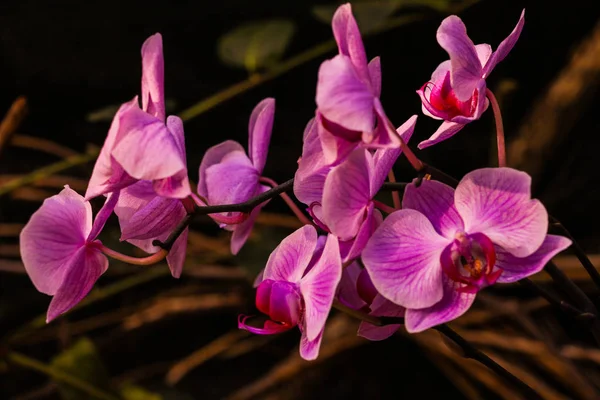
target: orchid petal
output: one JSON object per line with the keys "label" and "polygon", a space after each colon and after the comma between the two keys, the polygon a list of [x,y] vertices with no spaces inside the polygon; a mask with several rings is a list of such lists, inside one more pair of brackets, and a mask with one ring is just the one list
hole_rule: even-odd
{"label": "orchid petal", "polygon": [[[381,326],[376,326],[364,321],[360,324],[357,335],[372,341],[379,341],[384,340],[392,336],[402,325],[400,324],[392,324]],[[404,317],[406,309],[391,302],[379,294],[374,299],[370,307],[372,311],[368,314],[377,317]]]}
{"label": "orchid petal", "polygon": [[300,347],[300,354],[302,358],[308,361],[315,360],[318,356],[320,347],[322,340],[324,328],[313,341],[309,340],[307,336],[303,331],[301,338]]}
{"label": "orchid petal", "polygon": [[[120,218],[121,232],[121,240],[138,239],[146,239],[155,238],[173,229],[187,214],[185,208],[179,199],[170,199],[158,196],[155,196],[152,200],[136,210],[132,216],[128,219]],[[121,207],[125,206],[122,202]]]}
{"label": "orchid petal", "polygon": [[120,192],[115,192],[108,195],[103,206],[96,216],[93,223],[92,228],[88,236],[86,241],[89,242],[95,240],[100,233],[104,226],[107,220],[113,212],[118,201],[120,196]]}
{"label": "orchid petal", "polygon": [[37,290],[45,294],[54,295],[60,287],[68,270],[68,266],[75,255],[84,244],[88,235],[92,228],[92,212],[90,204],[84,201],[83,197],[67,186],[57,195],[45,199],[42,205],[33,215],[20,233],[20,251],[25,269]]}
{"label": "orchid petal", "polygon": [[548,224],[548,215],[543,205],[537,200],[531,200],[531,178],[527,173],[508,168],[485,168],[473,171],[466,175],[459,184],[455,193],[455,205],[465,224],[465,231],[471,233],[480,232],[489,237],[493,243],[502,247],[516,257],[525,257],[536,251],[542,244],[546,236]]}
{"label": "orchid petal", "polygon": [[367,66],[367,60],[364,46],[359,29],[355,19],[352,13],[351,4],[348,3],[338,7],[332,19],[332,27],[335,39],[338,45],[339,53],[350,58],[354,67],[361,79],[365,82],[370,81],[369,76],[369,70]]}
{"label": "orchid petal", "polygon": [[179,278],[181,275],[186,256],[187,248],[187,243],[189,230],[190,229],[186,228],[175,241],[166,257],[166,260],[172,275],[175,278]]}
{"label": "orchid petal", "polygon": [[244,152],[235,151],[227,154],[223,157],[220,163],[212,165],[205,170],[205,183],[208,190],[208,194],[207,199],[210,204],[230,204],[243,202],[249,199],[257,193],[259,174],[249,159]]}
{"label": "orchid petal", "polygon": [[348,130],[324,119],[318,111],[317,116],[318,125],[317,129],[321,145],[322,158],[325,164],[330,165],[336,165],[344,161],[348,156],[357,146],[362,139],[362,133]]}
{"label": "orchid petal", "polygon": [[108,268],[108,259],[98,250],[84,246],[74,254],[65,267],[67,271],[65,274],[61,285],[56,292],[49,306],[46,322],[49,322],[61,314],[65,313],[79,303],[89,292],[97,280]]}
{"label": "orchid petal", "polygon": [[314,227],[310,225],[305,225],[283,239],[271,254],[267,262],[263,276],[264,280],[269,279],[286,281],[296,283],[300,281],[311,259],[317,244],[317,233]]}
{"label": "orchid petal", "polygon": [[332,59],[323,62],[319,70],[316,99],[319,110],[325,118],[347,129],[360,132],[371,131],[375,125],[374,104],[374,97],[371,91],[359,77],[349,58],[342,55],[338,55]]}
{"label": "orchid petal", "polygon": [[358,232],[354,238],[348,241],[340,241],[340,253],[342,256],[342,261],[345,262],[358,258],[362,252],[371,236],[383,221],[383,217],[380,211],[375,208],[373,203],[371,202],[367,209],[365,218],[358,231]]}
{"label": "orchid petal", "polygon": [[341,278],[342,270],[338,241],[334,235],[329,234],[321,256],[314,266],[300,281],[300,290],[304,299],[305,311],[305,316],[304,320],[306,329],[305,331],[308,341],[314,341],[323,329],[328,315],[330,311],[335,294],[337,286]]}
{"label": "orchid petal", "polygon": [[381,70],[381,64],[380,57],[375,57],[369,62],[368,67],[369,74],[374,96],[379,98],[381,94],[382,83]]}
{"label": "orchid petal", "polygon": [[465,125],[453,122],[445,121],[444,120],[436,132],[428,139],[419,143],[417,147],[422,150],[423,149],[431,146],[447,139],[453,136],[461,130]]}
{"label": "orchid petal", "polygon": [[489,75],[496,65],[504,59],[513,48],[521,33],[524,25],[524,19],[525,9],[523,9],[519,20],[517,24],[513,30],[507,38],[502,41],[496,50],[491,56],[488,60],[483,69],[483,76],[486,77]]}
{"label": "orchid petal", "polygon": [[370,184],[373,168],[373,158],[367,149],[357,149],[340,165],[332,169],[325,181],[322,205],[325,222],[332,232],[342,240],[349,240],[356,235],[365,217],[365,211],[371,200],[370,193]]}
{"label": "orchid petal", "polygon": [[248,153],[256,170],[260,173],[263,171],[266,161],[271,134],[274,120],[275,106],[275,99],[268,98],[261,101],[254,109],[251,115],[249,125],[249,148]]}
{"label": "orchid petal", "polygon": [[245,321],[250,317],[241,315],[238,318],[238,328],[243,329],[255,334],[263,335],[267,335],[281,333],[293,328],[293,326],[289,325],[280,324],[276,322],[269,320],[265,321],[263,328],[259,328],[248,325]]}
{"label": "orchid petal", "polygon": [[442,270],[440,258],[443,251],[451,242],[437,233],[429,220],[418,211],[407,209],[394,212],[387,217],[370,239],[362,253],[362,260],[377,290],[385,297],[397,304],[409,308],[419,308],[428,307],[439,301],[442,297]]}
{"label": "orchid petal", "polygon": [[142,109],[146,112],[164,122],[166,115],[165,109],[164,94],[164,66],[162,36],[159,32],[147,38],[141,49],[142,57]]}
{"label": "orchid petal", "polygon": [[[243,222],[235,226],[231,239],[230,249],[233,255],[237,255],[237,254],[245,243],[250,235],[255,221],[262,208],[266,205],[268,201],[255,207],[251,212],[247,219]],[[261,186],[260,194],[270,189],[269,187],[265,186]]]}
{"label": "orchid petal", "polygon": [[454,189],[438,181],[426,180],[422,180],[421,184],[417,188],[416,184],[412,183],[406,187],[403,198],[402,207],[405,209],[414,209],[427,216],[438,234],[447,238],[453,240],[457,231],[464,231],[464,224],[459,214],[454,205]]}
{"label": "orchid petal", "polygon": [[456,290],[461,286],[444,275],[443,278],[444,283],[443,298],[431,307],[418,309],[406,309],[405,324],[406,330],[410,333],[418,333],[430,328],[453,320],[461,316],[470,308],[474,301],[476,296],[474,293],[469,293]]}
{"label": "orchid petal", "polygon": [[362,269],[358,263],[359,262],[354,262],[342,270],[342,275],[338,284],[337,299],[342,303],[356,310],[358,310],[367,305],[365,301],[358,295],[357,284],[358,278],[361,273]]}
{"label": "orchid petal", "polygon": [[451,64],[451,76],[452,86],[457,97],[461,101],[466,101],[472,96],[473,92],[483,75],[482,66],[479,60],[475,46],[467,34],[466,27],[459,17],[452,15],[443,20],[437,32],[437,40],[441,47],[449,53]]}
{"label": "orchid petal", "polygon": [[475,47],[479,61],[482,66],[486,65],[487,62],[492,54],[492,50],[491,45],[483,43],[485,44],[481,44],[475,45]]}
{"label": "orchid petal", "polygon": [[541,271],[546,264],[558,253],[569,247],[573,243],[569,239],[561,236],[551,235],[547,235],[541,246],[532,254],[526,257],[520,258],[514,256],[500,247],[495,245],[496,260],[495,266],[503,271],[497,281],[501,283],[512,283]]}
{"label": "orchid petal", "polygon": [[380,100],[378,98],[374,98],[374,107],[376,118],[376,129],[373,131],[363,131],[362,140],[369,148],[393,148],[400,147],[400,140],[397,132],[386,115]]}
{"label": "orchid petal", "polygon": [[207,150],[201,162],[199,169],[199,176],[198,189],[197,187],[198,194],[206,198],[208,197],[208,190],[206,182],[206,170],[213,165],[220,163],[227,154],[233,152],[240,152],[245,153],[244,148],[237,142],[230,140],[228,140],[212,147]]}

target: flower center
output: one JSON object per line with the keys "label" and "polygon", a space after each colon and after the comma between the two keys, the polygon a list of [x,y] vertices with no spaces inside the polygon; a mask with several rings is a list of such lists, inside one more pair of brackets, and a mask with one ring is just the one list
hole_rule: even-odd
{"label": "flower center", "polygon": [[495,283],[502,271],[495,266],[496,256],[495,250],[492,242],[487,236],[481,233],[477,233],[468,235],[464,232],[457,232],[454,240],[443,252],[441,258],[442,267],[447,276],[456,282],[464,284],[459,290],[465,292],[474,293],[484,287]]}
{"label": "flower center", "polygon": [[440,115],[436,115],[445,119],[451,119],[457,116],[464,116],[468,117],[472,116],[477,105],[479,93],[476,89],[471,97],[465,101],[461,101],[456,97],[455,93],[450,84],[449,72],[440,85],[433,82],[428,82],[424,85],[424,89],[429,91],[429,103],[434,109],[438,111]]}
{"label": "flower center", "polygon": [[257,287],[256,302],[257,308],[272,320],[288,327],[293,327],[299,323],[302,310],[302,300],[297,285],[293,283],[285,281],[277,281],[270,279],[266,279]]}

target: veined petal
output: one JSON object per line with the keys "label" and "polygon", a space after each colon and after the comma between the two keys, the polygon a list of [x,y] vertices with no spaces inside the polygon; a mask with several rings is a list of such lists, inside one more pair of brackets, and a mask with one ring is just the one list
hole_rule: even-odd
{"label": "veined petal", "polygon": [[344,241],[340,242],[340,253],[344,263],[359,257],[366,245],[372,235],[383,221],[383,217],[380,211],[375,208],[372,201],[367,209],[365,218],[358,231],[358,232],[354,238],[348,241]]}
{"label": "veined petal", "polygon": [[250,118],[249,127],[249,148],[248,152],[251,160],[258,173],[262,173],[266,161],[274,119],[275,105],[275,99],[271,98],[266,98],[259,103],[254,109]]}
{"label": "veined petal", "polygon": [[226,154],[222,159],[220,163],[212,165],[205,170],[205,182],[208,193],[207,197],[209,204],[213,205],[220,204],[230,204],[242,202],[247,200],[256,194],[258,187],[259,173],[244,152],[235,151]]}
{"label": "veined petal", "polygon": [[464,227],[463,222],[459,214],[454,205],[454,189],[440,182],[431,180],[422,180],[421,185],[418,187],[413,183],[407,186],[404,193],[402,207],[405,209],[411,209],[416,210],[426,216],[432,224],[438,234],[452,240],[457,231],[464,231]]}
{"label": "veined petal", "polygon": [[368,67],[369,74],[373,92],[374,96],[378,98],[381,96],[382,79],[381,74],[381,65],[380,56],[374,58],[369,62]]}
{"label": "veined petal", "polygon": [[333,233],[342,240],[349,240],[356,235],[365,217],[366,210],[371,200],[370,193],[370,183],[374,168],[372,155],[365,149],[357,149],[340,165],[332,169],[325,180],[322,205],[323,209],[324,221]]}
{"label": "veined petal", "polygon": [[501,42],[497,49],[491,56],[485,65],[483,72],[483,76],[487,77],[498,63],[504,59],[513,48],[520,35],[523,28],[524,23],[524,19],[525,9],[523,9],[519,20],[517,24],[509,36]]}
{"label": "veined petal", "polygon": [[86,238],[92,228],[92,212],[90,204],[80,195],[67,186],[59,194],[46,199],[41,206],[33,215],[20,233],[20,251],[25,269],[37,290],[45,294],[54,295],[61,286],[68,271],[69,264],[81,247],[85,245]]}
{"label": "veined petal", "polygon": [[443,249],[452,242],[439,235],[426,217],[418,211],[407,209],[394,212],[387,217],[370,239],[362,253],[362,260],[378,292],[396,304],[409,308],[419,308],[428,307],[439,301],[442,297],[442,279],[443,273],[440,259]]}
{"label": "veined petal", "polygon": [[[399,324],[393,324],[382,326],[376,326],[364,321],[360,324],[357,335],[372,341],[380,341],[390,337],[403,325]],[[406,310],[402,307],[395,304],[386,299],[379,294],[374,298],[369,315],[380,317],[404,317]]]}
{"label": "veined petal", "polygon": [[375,126],[374,97],[370,89],[357,74],[349,58],[341,54],[331,59],[323,62],[320,67],[317,88],[316,100],[319,110],[325,118],[347,129],[362,132],[371,132]]}
{"label": "veined petal", "polygon": [[104,226],[107,220],[113,212],[118,201],[120,196],[120,192],[113,192],[108,195],[103,206],[96,216],[93,223],[91,231],[90,231],[86,240],[88,242],[95,240],[100,233]]}
{"label": "veined petal", "polygon": [[84,246],[79,249],[71,258],[65,267],[67,270],[62,283],[54,295],[48,310],[46,322],[49,322],[61,314],[65,313],[81,301],[89,292],[97,280],[108,268],[108,260],[100,251],[92,247]]}
{"label": "veined petal", "polygon": [[331,308],[338,284],[341,278],[342,268],[339,249],[338,240],[334,235],[329,234],[321,256],[314,266],[300,281],[300,290],[304,299],[305,310],[304,323],[306,328],[305,333],[309,341],[314,341],[322,331]]}
{"label": "veined petal", "polygon": [[417,147],[421,150],[443,141],[453,136],[461,130],[465,125],[453,122],[445,121],[444,120],[436,132],[428,139],[419,143]]}
{"label": "veined petal", "polygon": [[300,354],[302,358],[308,361],[315,360],[318,356],[323,334],[324,328],[313,341],[309,340],[305,332],[302,332],[300,346]]}
{"label": "veined petal", "polygon": [[541,246],[532,254],[526,257],[520,258],[514,256],[500,247],[495,245],[496,259],[495,266],[504,271],[496,281],[502,283],[512,283],[541,271],[546,264],[558,253],[564,250],[570,246],[572,242],[567,238],[561,236],[551,235],[547,235]]}
{"label": "veined petal", "polygon": [[246,324],[246,320],[251,317],[247,316],[240,315],[238,318],[238,328],[243,329],[255,334],[264,335],[275,334],[284,332],[294,327],[295,326],[282,324],[269,320],[265,320],[263,328],[259,328]]}
{"label": "veined petal", "polygon": [[354,262],[342,270],[342,275],[338,284],[337,297],[338,300],[349,307],[357,310],[367,305],[365,301],[358,295],[357,284],[358,278],[362,270],[358,262]]}
{"label": "veined petal", "polygon": [[233,152],[245,152],[244,148],[237,142],[230,140],[228,140],[212,147],[207,150],[201,162],[199,169],[199,176],[198,189],[197,187],[198,194],[206,198],[208,197],[208,190],[206,182],[206,169],[213,165],[220,163],[227,154]]}
{"label": "veined petal", "polygon": [[[185,208],[179,199],[171,199],[159,196],[154,196],[150,201],[135,210],[133,214],[128,219],[120,218],[121,232],[121,240],[138,239],[146,239],[155,238],[173,229],[186,215]],[[119,207],[126,207],[127,198]]]}
{"label": "veined petal", "polygon": [[283,240],[271,254],[267,262],[263,276],[264,280],[269,279],[285,281],[296,283],[300,281],[311,259],[317,244],[317,233],[314,227],[310,225],[305,225],[294,232]]}
{"label": "veined petal", "polygon": [[486,65],[487,62],[492,54],[492,50],[490,45],[485,43],[481,44],[475,45],[475,47],[479,61],[482,66]]}
{"label": "veined petal", "polygon": [[354,67],[360,77],[365,83],[369,81],[369,71],[367,65],[367,60],[364,46],[358,26],[352,13],[351,4],[347,3],[338,7],[332,19],[332,27],[335,39],[338,45],[339,53],[350,58]]}
{"label": "veined petal", "polygon": [[537,200],[531,200],[531,178],[527,173],[508,168],[485,168],[473,171],[466,175],[459,184],[455,192],[455,205],[465,224],[465,231],[469,233],[481,232],[491,239],[493,243],[502,247],[516,257],[525,257],[535,252],[542,244],[545,239],[548,225],[548,215],[543,205]]}
{"label": "veined petal", "polygon": [[443,20],[437,32],[437,40],[441,47],[449,53],[451,64],[451,78],[452,86],[459,101],[466,101],[472,96],[473,92],[483,75],[482,66],[479,60],[475,46],[467,34],[466,27],[459,17],[452,15]]}
{"label": "veined petal", "polygon": [[154,180],[167,178],[187,170],[185,159],[180,153],[178,145],[164,122],[144,112],[138,108],[132,108],[122,117],[119,129],[123,131],[123,137],[112,150],[112,155],[115,159],[131,177],[141,180]]}
{"label": "veined petal", "polygon": [[298,169],[295,174],[294,181],[294,194],[297,199],[308,206],[315,202],[321,203],[322,199],[324,182],[327,175],[332,168],[326,160],[321,146],[321,142],[317,130],[317,122],[316,118],[308,122],[305,130],[302,156],[298,163]]}
{"label": "veined petal", "polygon": [[189,229],[187,227],[175,241],[171,249],[167,255],[166,260],[172,275],[175,278],[179,278],[181,275],[186,256],[187,246],[187,242]]}
{"label": "veined petal", "polygon": [[164,122],[166,116],[164,98],[164,66],[162,36],[159,32],[147,38],[141,49],[142,59],[142,107],[144,111],[154,116]]}
{"label": "veined petal", "polygon": [[394,128],[391,122],[386,115],[382,105],[378,98],[374,98],[374,107],[376,118],[376,127],[374,131],[363,131],[362,138],[364,145],[370,148],[395,148],[400,146],[400,140],[397,132]]}
{"label": "veined petal", "polygon": [[321,145],[321,151],[323,154],[323,162],[329,165],[336,165],[344,161],[348,156],[357,146],[362,139],[362,133],[345,129],[323,118],[321,114],[317,111],[317,130]]}
{"label": "veined petal", "polygon": [[457,290],[460,285],[444,275],[443,278],[444,283],[443,298],[433,306],[427,308],[415,309],[406,309],[405,324],[406,330],[410,333],[418,333],[430,328],[453,320],[461,316],[470,308],[474,301],[476,295],[473,293],[462,292]]}

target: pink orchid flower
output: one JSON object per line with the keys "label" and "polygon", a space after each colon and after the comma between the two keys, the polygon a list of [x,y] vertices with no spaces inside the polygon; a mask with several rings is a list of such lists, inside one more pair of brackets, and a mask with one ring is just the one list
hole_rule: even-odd
{"label": "pink orchid flower", "polygon": [[[249,146],[247,155],[242,145],[234,141],[229,140],[208,149],[203,158],[199,170],[198,194],[210,205],[228,204],[244,202],[270,188],[261,184],[259,180],[265,166],[274,118],[275,106],[275,99],[267,98],[260,102],[254,109],[251,115],[249,125]],[[222,227],[233,232],[231,243],[231,250],[233,254],[237,254],[250,235],[254,222],[265,202],[252,210],[248,218],[237,224],[222,223]],[[231,213],[221,216],[212,216],[217,221],[226,221],[232,217]]]}
{"label": "pink orchid flower", "polygon": [[341,276],[341,263],[337,239],[334,235],[328,235],[322,253],[315,258],[318,240],[316,229],[310,225],[305,225],[283,240],[270,256],[257,289],[256,302],[257,308],[269,317],[262,329],[245,324],[249,316],[240,316],[239,327],[257,334],[271,334],[283,332],[298,326],[302,334],[300,346],[300,355],[307,360],[313,360],[317,358],[327,317],[331,309],[337,286]]}
{"label": "pink orchid flower", "polygon": [[45,200],[40,208],[32,216],[20,234],[20,250],[25,269],[37,290],[53,297],[47,312],[47,322],[70,310],[88,294],[97,280],[108,269],[108,260],[101,250],[102,244],[97,238],[105,223],[112,212],[118,199],[118,194],[109,195],[104,205],[92,223],[92,211],[90,203],[66,185],[60,193]]}
{"label": "pink orchid flower", "polygon": [[166,118],[164,96],[164,69],[162,37],[157,33],[146,40],[142,47],[142,108],[140,108],[137,97],[121,106],[114,118],[108,134],[93,171],[86,194],[87,199],[122,189],[140,180],[147,180],[152,182],[155,192],[159,195],[172,198],[185,198],[191,194],[187,172],[183,124],[179,117],[173,116]]}
{"label": "pink orchid flower", "polygon": [[421,149],[426,148],[449,138],[456,134],[467,124],[480,118],[489,105],[486,95],[486,79],[497,64],[505,58],[514,46],[524,26],[524,9],[516,26],[509,36],[492,52],[490,45],[486,44],[475,45],[467,35],[466,27],[460,18],[454,15],[450,16],[443,20],[437,32],[437,40],[441,47],[448,52],[450,59],[441,63],[433,73],[430,81],[417,91],[421,99],[423,113],[435,119],[439,119],[444,121],[438,129],[429,139],[422,142],[417,146]]}
{"label": "pink orchid flower", "polygon": [[389,215],[368,242],[362,254],[362,259],[378,292],[391,301],[406,308],[406,329],[410,332],[418,332],[457,318],[470,308],[478,291],[490,284],[514,282],[538,272],[554,255],[568,247],[572,242],[567,238],[547,234],[548,214],[540,201],[531,199],[531,177],[525,173],[509,168],[486,168],[473,171],[465,176],[455,190],[440,182],[424,180],[420,186],[412,184],[407,187],[403,200],[403,209]]}
{"label": "pink orchid flower", "polygon": [[382,148],[400,147],[400,142],[392,125],[386,116],[379,98],[381,91],[381,71],[379,58],[374,59],[368,64],[364,47],[358,26],[352,12],[351,5],[347,3],[339,7],[333,16],[332,25],[334,35],[340,53],[333,58],[322,63],[319,70],[316,97],[318,109],[316,118],[325,156],[329,163],[341,162],[358,144],[372,148]]}

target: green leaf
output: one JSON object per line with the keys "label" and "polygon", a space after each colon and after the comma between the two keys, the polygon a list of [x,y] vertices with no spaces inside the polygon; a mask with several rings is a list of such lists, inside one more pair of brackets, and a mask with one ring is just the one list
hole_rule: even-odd
{"label": "green leaf", "polygon": [[139,386],[127,383],[120,387],[120,391],[121,397],[125,400],[163,400],[163,396],[159,394],[151,392]]}
{"label": "green leaf", "polygon": [[272,20],[259,21],[246,24],[238,27],[221,37],[218,44],[218,53],[220,58],[225,64],[236,67],[242,67],[251,73],[261,68],[267,67],[281,59],[291,40],[295,31],[295,26],[292,21],[283,19],[276,19]]}
{"label": "green leaf", "polygon": [[[100,389],[110,392],[109,377],[105,368],[92,341],[86,338],[82,338],[54,358],[51,364],[54,368],[64,371]],[[89,399],[89,394],[85,393],[66,384],[60,382],[56,382],[62,399],[67,400],[85,400]]]}

